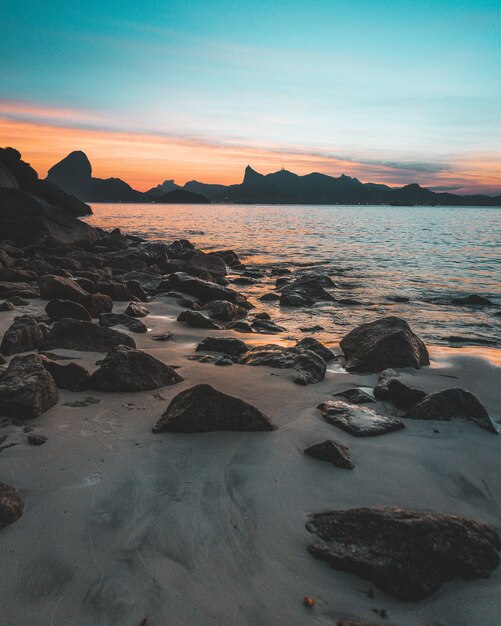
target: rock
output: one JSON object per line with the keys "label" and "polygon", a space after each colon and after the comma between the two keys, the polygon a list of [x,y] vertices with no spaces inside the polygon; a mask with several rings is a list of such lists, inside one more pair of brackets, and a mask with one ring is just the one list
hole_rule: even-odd
{"label": "rock", "polygon": [[40,289],[40,297],[47,300],[58,299],[69,300],[77,303],[83,300],[87,294],[73,279],[65,278],[54,275],[45,275],[39,278],[38,284]]}
{"label": "rock", "polygon": [[133,296],[129,290],[126,284],[113,281],[99,281],[96,285],[96,291],[101,294],[107,295],[114,301],[122,301],[126,302],[131,300]]}
{"label": "rock", "polygon": [[125,314],[131,317],[140,318],[145,317],[151,312],[147,308],[135,302],[130,302],[125,310]]}
{"label": "rock", "polygon": [[199,312],[188,310],[181,312],[177,318],[177,322],[184,322],[193,328],[212,329],[216,330],[221,329],[213,321]]}
{"label": "rock", "polygon": [[262,346],[258,346],[250,350],[242,356],[241,362],[248,365],[257,366],[267,366],[281,369],[294,368],[298,370],[298,374],[294,379],[295,383],[305,385],[320,382],[324,378],[326,370],[326,365],[324,360],[312,351],[296,348],[286,348],[273,344],[269,344]]}
{"label": "rock", "polygon": [[449,421],[454,418],[460,418],[472,421],[477,425],[493,433],[499,434],[487,411],[483,405],[473,394],[466,390],[459,388],[453,388],[430,394],[409,409],[404,417],[408,419],[436,420],[441,421]]}
{"label": "rock", "polygon": [[387,368],[397,368],[410,367],[419,368],[423,365],[429,365],[429,356],[425,345],[413,332],[405,321],[397,317],[387,317],[359,326],[353,330],[341,340],[340,346],[346,358],[346,370],[364,373],[377,372]]}
{"label": "rock", "polygon": [[468,305],[481,306],[492,306],[493,302],[486,298],[476,294],[475,294],[464,297],[452,299],[452,304],[470,306]]}
{"label": "rock", "polygon": [[105,328],[97,325],[91,322],[76,320],[69,318],[64,318],[55,322],[53,327],[49,336],[42,344],[42,349],[47,350],[58,348],[81,351],[102,352],[108,352],[118,345],[125,345],[134,348],[136,347],[133,338],[126,334],[110,328]]}
{"label": "rock", "polygon": [[25,306],[29,305],[29,301],[24,299],[21,297],[17,295],[16,295],[9,298],[9,302],[15,306]]}
{"label": "rock", "polygon": [[287,331],[285,330],[287,329],[283,327],[270,320],[260,319],[254,319],[251,324],[252,329],[258,333],[269,334],[276,334]]}
{"label": "rock", "polygon": [[280,295],[276,293],[272,292],[269,292],[259,296],[259,300],[264,301],[275,301],[280,300]]}
{"label": "rock", "polygon": [[99,293],[94,293],[92,294],[87,294],[81,301],[82,306],[88,310],[92,317],[97,317],[101,314],[106,313],[110,313],[113,308],[113,302],[111,298],[107,295]]}
{"label": "rock", "polygon": [[262,312],[254,314],[254,319],[257,320],[271,320],[271,316],[266,312]]}
{"label": "rock", "polygon": [[318,405],[324,419],[329,423],[355,436],[361,437],[382,435],[386,433],[404,428],[404,424],[401,420],[380,415],[373,410],[365,406],[358,406],[349,404],[340,400],[338,401],[327,401]]}
{"label": "rock", "polygon": [[396,379],[390,379],[387,384],[388,392],[388,399],[399,409],[405,410],[410,408],[424,398],[426,394],[424,391],[410,387]]}
{"label": "rock", "polygon": [[155,341],[164,342],[169,340],[173,337],[172,333],[168,332],[164,332],[159,334],[153,335],[150,337]]}
{"label": "rock", "polygon": [[183,432],[187,433],[221,431],[270,431],[275,429],[269,419],[256,408],[240,399],[227,395],[206,384],[199,384],[178,394],[173,399],[162,416],[153,429],[153,433],[168,432]]}
{"label": "rock", "polygon": [[209,256],[216,256],[222,259],[228,267],[238,267],[243,266],[237,254],[232,250],[222,250],[220,251],[214,251],[209,253]]}
{"label": "rock", "polygon": [[436,591],[445,583],[456,578],[467,580],[480,577],[486,578],[498,566],[501,543],[497,532],[491,527],[464,517],[386,507],[376,508],[363,508],[326,512],[313,515],[306,528],[317,535],[326,543],[309,544],[308,550],[314,557],[326,561],[335,569],[354,574],[375,584],[386,593],[403,601],[416,601],[426,598]]}
{"label": "rock", "polygon": [[345,469],[353,469],[354,467],[350,459],[348,447],[337,441],[333,440],[327,440],[317,444],[315,444],[304,450],[305,454],[314,458],[332,463],[337,467]]}
{"label": "rock", "polygon": [[325,361],[328,362],[337,359],[335,355],[332,351],[319,341],[312,337],[305,337],[296,343],[296,348],[300,348],[309,350],[316,353],[319,356]]}
{"label": "rock", "polygon": [[109,392],[136,392],[155,389],[161,387],[181,382],[183,378],[171,367],[145,352],[121,345],[110,351],[104,360],[100,362],[100,367],[90,376],[89,388],[100,391]]}
{"label": "rock", "polygon": [[5,483],[0,482],[0,529],[14,522],[21,517],[24,508],[24,504],[17,489]]}
{"label": "rock", "polygon": [[0,304],[0,312],[6,312],[10,311],[15,310],[15,306],[10,301],[6,300]]}
{"label": "rock", "polygon": [[321,301],[334,301],[335,299],[330,293],[326,291],[325,287],[335,287],[335,284],[329,276],[315,273],[309,273],[303,275],[291,282],[287,282],[287,279],[277,279],[277,286],[280,286],[282,290],[280,301],[281,306],[310,306],[315,303]]}
{"label": "rock", "polygon": [[16,356],[12,358],[6,371],[0,378],[0,415],[21,419],[30,419],[38,416],[56,404],[58,400],[58,393],[54,381],[43,365],[41,356],[31,354],[30,355]]}
{"label": "rock", "polygon": [[227,301],[221,300],[217,300],[208,303],[201,309],[209,312],[210,317],[218,320],[227,322],[247,317],[247,309]]}
{"label": "rock", "polygon": [[307,327],[300,327],[300,331],[305,332],[311,333],[315,332],[319,332],[325,330],[325,328],[323,326],[319,325],[313,325],[315,326]]}
{"label": "rock", "polygon": [[0,281],[9,282],[25,282],[30,283],[38,280],[38,276],[35,271],[19,269],[9,267],[7,268],[0,268]]}
{"label": "rock", "polygon": [[246,333],[252,333],[253,329],[252,328],[248,322],[238,321],[234,321],[236,322],[230,322],[226,327],[227,330],[234,330],[235,332]]}
{"label": "rock", "polygon": [[65,389],[76,392],[81,391],[87,388],[90,376],[89,372],[82,366],[76,363],[72,362],[66,364],[62,364],[51,359],[43,358],[42,363],[45,368],[51,375],[56,385],[60,389]]}
{"label": "rock", "polygon": [[70,300],[60,299],[49,300],[45,308],[45,311],[50,319],[54,321],[66,317],[86,321],[91,321],[91,315],[82,305]]}
{"label": "rock", "polygon": [[206,337],[197,345],[196,350],[198,352],[212,351],[221,353],[232,356],[239,356],[248,351],[248,346],[242,341],[236,338],[218,337]]}
{"label": "rock", "polygon": [[287,307],[308,307],[313,305],[315,301],[307,295],[305,291],[299,290],[293,291],[286,291],[281,294],[279,298],[280,306]]}
{"label": "rock", "polygon": [[128,328],[132,332],[139,333],[143,333],[147,332],[147,328],[143,322],[134,317],[130,317],[129,315],[116,313],[102,313],[99,317],[99,322],[102,327],[112,327],[118,325],[122,325]]}
{"label": "rock", "polygon": [[376,399],[381,400],[389,400],[390,396],[388,386],[389,381],[400,376],[399,372],[391,368],[387,368],[380,373],[378,378],[378,382],[374,390],[374,395]]}
{"label": "rock", "polygon": [[37,285],[23,282],[0,281],[0,296],[7,299],[12,299],[13,297],[28,298],[40,298],[40,291]]}
{"label": "rock", "polygon": [[243,286],[249,285],[253,285],[257,283],[256,279],[250,277],[244,276],[240,276],[232,280],[232,282],[236,285],[245,285]]}
{"label": "rock", "polygon": [[227,270],[225,262],[221,257],[213,254],[206,254],[200,251],[198,251],[189,261],[189,267],[194,273],[207,272],[214,276],[227,276]]}
{"label": "rock", "polygon": [[17,316],[12,324],[5,333],[0,347],[0,351],[5,355],[9,356],[17,353],[31,351],[37,349],[42,342],[44,338],[43,332],[38,322],[30,316]]}
{"label": "rock", "polygon": [[167,281],[162,281],[160,288],[161,291],[176,289],[188,295],[194,296],[204,301],[224,300],[239,305],[246,309],[253,308],[244,296],[235,291],[230,288],[193,277],[181,272],[170,274]]}
{"label": "rock", "polygon": [[127,280],[126,283],[127,288],[134,298],[135,296],[140,301],[145,302],[148,300],[148,296],[146,292],[143,288],[141,284],[138,280]]}
{"label": "rock", "polygon": [[35,446],[39,446],[44,444],[47,442],[47,438],[45,435],[39,434],[29,434],[27,437],[27,441],[29,445]]}
{"label": "rock", "polygon": [[367,393],[358,388],[352,388],[333,394],[337,397],[342,397],[346,399],[349,403],[354,404],[364,404],[375,403],[375,400]]}

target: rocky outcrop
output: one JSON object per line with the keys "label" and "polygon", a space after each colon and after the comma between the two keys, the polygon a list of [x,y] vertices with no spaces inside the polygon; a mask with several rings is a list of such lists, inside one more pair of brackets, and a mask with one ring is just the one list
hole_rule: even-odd
{"label": "rocky outcrop", "polygon": [[192,271],[197,274],[199,273],[206,272],[213,276],[227,276],[227,269],[224,260],[219,256],[207,254],[201,251],[197,251],[191,258],[189,261],[189,266]]}
{"label": "rocky outcrop", "polygon": [[180,382],[184,379],[171,367],[145,352],[120,345],[110,351],[104,360],[100,362],[100,366],[91,376],[89,382],[89,388],[100,391],[115,392],[136,392],[155,389]]}
{"label": "rocky outcrop", "polygon": [[306,527],[324,541],[308,545],[310,554],[329,563],[335,569],[354,574],[373,583],[388,594],[405,601],[416,601],[428,597],[448,581],[458,578],[465,580],[482,577],[486,579],[499,563],[500,538],[492,527],[464,517],[394,508],[361,508],[314,514]]}
{"label": "rocky outcrop", "polygon": [[221,328],[212,321],[212,320],[205,316],[201,313],[196,311],[186,310],[178,314],[177,321],[180,322],[184,322],[189,326],[193,328],[217,330]]}
{"label": "rocky outcrop", "polygon": [[5,483],[0,482],[0,529],[14,522],[21,517],[24,508],[24,504],[19,492],[17,489]]}
{"label": "rocky outcrop", "polygon": [[188,433],[218,431],[270,431],[275,429],[269,419],[255,407],[237,398],[225,394],[206,384],[201,384],[184,391],[175,396],[162,416],[153,429],[153,433],[168,432],[183,432]]}
{"label": "rocky outcrop", "polygon": [[353,330],[341,340],[340,346],[346,358],[346,370],[363,373],[378,372],[387,368],[397,368],[410,367],[419,368],[424,365],[429,365],[429,356],[425,345],[413,332],[405,320],[395,317],[387,317],[359,326]]}
{"label": "rocky outcrop", "polygon": [[0,350],[4,355],[8,356],[19,353],[35,350],[40,346],[44,338],[44,334],[40,325],[36,320],[29,316],[24,315],[15,318],[15,320],[5,333],[1,343]]}
{"label": "rocky outcrop", "polygon": [[0,415],[21,419],[35,418],[56,404],[58,400],[57,388],[51,376],[44,367],[40,356],[32,354],[29,355],[17,356],[12,358],[6,371],[0,378]]}
{"label": "rocky outcrop", "polygon": [[360,406],[352,405],[342,401],[327,401],[318,405],[324,419],[329,423],[355,436],[361,437],[368,436],[376,436],[404,428],[404,424],[401,420],[380,415],[373,410],[365,406]]}
{"label": "rocky outcrop", "polygon": [[295,368],[298,372],[293,380],[298,384],[305,385],[320,382],[324,378],[326,370],[326,365],[324,360],[315,353],[311,351],[297,348],[284,348],[281,346],[273,344],[269,344],[262,346],[258,346],[250,350],[242,356],[241,362],[248,365],[257,366],[267,366],[282,369]]}
{"label": "rocky outcrop", "polygon": [[453,388],[430,394],[409,409],[404,417],[408,419],[414,419],[448,421],[455,418],[459,418],[471,421],[480,427],[493,433],[499,434],[487,411],[483,405],[473,394],[466,390],[459,388]]}
{"label": "rocky outcrop", "polygon": [[169,275],[168,280],[164,281],[160,284],[160,291],[166,291],[174,289],[186,294],[194,296],[203,301],[208,302],[216,300],[224,300],[239,305],[246,309],[252,308],[251,306],[243,295],[227,287],[223,286],[194,277],[182,272],[176,272]]}
{"label": "rocky outcrop", "polygon": [[103,352],[107,352],[119,345],[125,345],[134,348],[136,347],[133,338],[126,334],[115,330],[111,328],[105,328],[97,325],[91,322],[76,320],[69,318],[64,318],[55,322],[48,337],[41,346],[43,350],[50,350],[56,348],[60,348],[80,351]]}
{"label": "rocky outcrop", "polygon": [[248,346],[242,341],[236,338],[218,337],[206,337],[197,345],[196,350],[198,352],[219,352],[231,356],[240,356],[249,350]]}
{"label": "rocky outcrop", "polygon": [[74,362],[63,364],[48,358],[42,358],[42,363],[53,379],[56,385],[60,389],[64,389],[76,392],[81,391],[87,388],[90,376],[89,372],[82,366]]}
{"label": "rocky outcrop", "polygon": [[340,442],[333,440],[326,440],[326,441],[313,445],[304,450],[305,454],[319,460],[329,462],[335,465],[336,467],[346,469],[353,469],[354,465],[351,461],[349,453],[349,448]]}
{"label": "rocky outcrop", "polygon": [[56,321],[62,318],[71,318],[86,321],[91,321],[91,315],[84,306],[73,301],[64,299],[52,299],[47,304],[45,308],[45,312],[52,321]]}

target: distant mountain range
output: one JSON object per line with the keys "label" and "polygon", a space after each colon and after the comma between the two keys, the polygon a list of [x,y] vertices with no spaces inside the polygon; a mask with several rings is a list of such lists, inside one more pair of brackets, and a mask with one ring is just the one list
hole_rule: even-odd
{"label": "distant mountain range", "polygon": [[92,177],[92,167],[86,155],[80,151],[73,152],[49,170],[47,179],[83,201],[92,202],[146,202],[169,203],[201,203],[284,204],[383,204],[391,205],[501,206],[501,196],[471,195],[462,196],[450,193],[438,193],[414,183],[398,188],[376,183],[365,183],[345,175],[334,177],[318,173],[313,173],[302,176],[283,170],[266,175],[260,174],[250,167],[246,167],[242,183],[233,185],[208,184],[196,181],[189,181],[182,188],[172,180],[168,180],[144,193],[135,190],[118,178],[102,179]]}

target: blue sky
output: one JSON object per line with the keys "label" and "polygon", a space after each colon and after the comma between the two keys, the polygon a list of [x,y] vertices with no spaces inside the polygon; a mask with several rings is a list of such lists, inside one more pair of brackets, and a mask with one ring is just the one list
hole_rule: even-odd
{"label": "blue sky", "polygon": [[28,115],[9,106],[3,117],[48,123],[43,110],[51,109],[51,125],[110,131],[124,131],[201,141],[211,144],[283,152],[285,167],[290,152],[333,160],[331,173],[336,174],[339,161],[365,166],[368,178],[393,176],[393,183],[414,181],[457,185],[461,175],[470,184],[501,189],[501,3],[497,2],[351,1],[200,1],[111,2],[8,2],[0,18],[0,98],[3,102],[28,103],[41,109]]}

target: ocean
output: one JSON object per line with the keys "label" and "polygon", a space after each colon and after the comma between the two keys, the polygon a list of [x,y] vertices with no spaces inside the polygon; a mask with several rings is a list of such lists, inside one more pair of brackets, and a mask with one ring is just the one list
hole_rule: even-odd
{"label": "ocean", "polygon": [[[124,232],[138,235],[148,240],[166,242],[185,237],[204,251],[232,248],[246,265],[266,269],[272,264],[303,272],[308,268],[329,273],[338,284],[333,293],[338,301],[318,304],[308,309],[281,308],[275,303],[262,303],[257,296],[273,290],[276,278],[268,275],[255,284],[237,288],[249,296],[259,309],[269,312],[273,319],[292,333],[305,326],[322,325],[326,334],[334,339],[344,336],[355,325],[386,315],[396,315],[405,318],[417,333],[430,343],[458,346],[484,346],[501,347],[501,317],[495,315],[501,310],[501,209],[488,207],[431,207],[268,205],[227,205],[92,204],[94,215],[86,219],[90,224],[108,229],[119,227]],[[452,305],[451,299],[478,294],[491,300],[494,306],[481,307]],[[410,300],[396,303],[394,297]],[[360,304],[345,304],[344,300],[355,301]]]}

